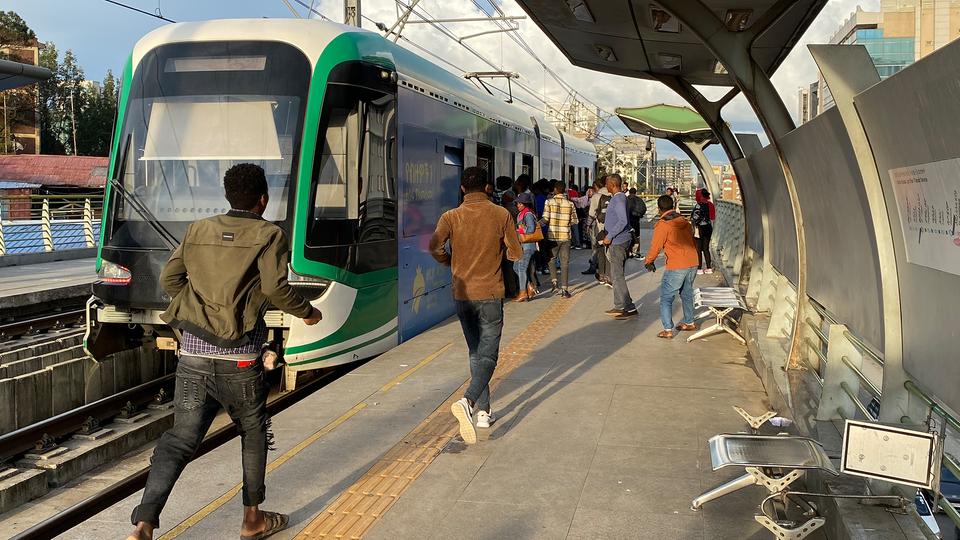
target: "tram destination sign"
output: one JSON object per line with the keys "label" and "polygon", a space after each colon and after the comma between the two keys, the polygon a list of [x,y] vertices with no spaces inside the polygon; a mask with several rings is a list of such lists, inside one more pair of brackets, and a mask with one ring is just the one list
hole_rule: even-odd
{"label": "tram destination sign", "polygon": [[931,489],[935,486],[940,460],[938,456],[938,446],[935,434],[882,424],[849,420],[845,423],[841,464],[841,472],[853,475],[923,488]]}

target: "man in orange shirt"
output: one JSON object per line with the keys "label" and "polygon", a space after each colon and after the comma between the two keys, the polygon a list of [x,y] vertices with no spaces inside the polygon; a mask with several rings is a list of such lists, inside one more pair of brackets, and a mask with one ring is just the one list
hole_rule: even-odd
{"label": "man in orange shirt", "polygon": [[675,296],[679,292],[681,299],[683,314],[683,321],[676,326],[676,330],[685,331],[695,330],[694,319],[694,295],[693,286],[698,264],[698,257],[690,222],[675,210],[674,201],[670,195],[662,195],[657,201],[660,214],[660,219],[655,226],[652,241],[645,260],[646,269],[655,271],[654,262],[662,249],[666,254],[666,269],[662,278],[660,306],[661,318],[664,329],[657,336],[661,338],[672,338],[675,334],[672,314]]}

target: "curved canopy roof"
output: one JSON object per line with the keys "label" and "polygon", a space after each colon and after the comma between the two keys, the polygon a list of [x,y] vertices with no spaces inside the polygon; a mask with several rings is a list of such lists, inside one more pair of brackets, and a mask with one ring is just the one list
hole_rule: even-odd
{"label": "curved canopy roof", "polygon": [[663,104],[649,106],[636,108],[617,108],[615,111],[617,115],[631,131],[641,134],[647,134],[657,138],[674,139],[678,138],[696,142],[701,142],[715,139],[712,131],[701,115],[687,107]]}
{"label": "curved canopy roof", "polygon": [[[658,75],[679,76],[693,84],[731,86],[733,81],[711,50],[680,20],[670,14],[656,2],[644,0],[517,0],[520,5],[574,65],[590,69],[639,78],[656,79]],[[717,19],[707,23],[713,32],[725,26],[732,31],[757,34],[750,44],[750,55],[768,75],[775,71],[825,4],[827,0],[686,0],[692,3],[700,1]]]}
{"label": "curved canopy roof", "polygon": [[11,89],[31,84],[48,79],[52,76],[52,72],[45,68],[27,64],[6,60],[0,59],[0,91]]}

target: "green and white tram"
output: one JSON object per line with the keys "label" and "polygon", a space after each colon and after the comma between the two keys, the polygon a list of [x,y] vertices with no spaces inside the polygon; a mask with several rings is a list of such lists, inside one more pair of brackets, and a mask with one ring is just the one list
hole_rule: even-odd
{"label": "green and white tram", "polygon": [[221,180],[228,167],[240,162],[255,162],[266,170],[271,199],[265,217],[283,227],[291,241],[290,281],[325,314],[321,323],[310,327],[275,310],[264,316],[276,339],[282,340],[288,365],[287,386],[293,388],[296,372],[345,363],[380,354],[453,314],[450,270],[435,263],[426,248],[440,213],[460,203],[459,178],[464,167],[478,165],[497,175],[593,180],[597,154],[543,121],[482,92],[465,81],[375,34],[353,27],[312,20],[256,19],[171,24],[153,31],[138,42],[125,67],[105,200],[105,210],[85,347],[95,358],[173,335],[158,317],[170,300],[158,284],[158,274],[190,222],[228,211]]}

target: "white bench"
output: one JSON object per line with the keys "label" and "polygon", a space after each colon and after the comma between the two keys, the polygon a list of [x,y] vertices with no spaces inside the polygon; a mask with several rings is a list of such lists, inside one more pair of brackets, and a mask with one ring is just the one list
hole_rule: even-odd
{"label": "white bench", "polygon": [[747,311],[748,308],[739,293],[731,287],[705,287],[695,289],[694,293],[695,309],[707,308],[709,310],[698,315],[697,319],[712,316],[716,317],[713,325],[703,327],[688,338],[688,342],[722,332],[730,334],[742,344],[746,342],[734,329],[737,323],[729,317],[735,310]]}

